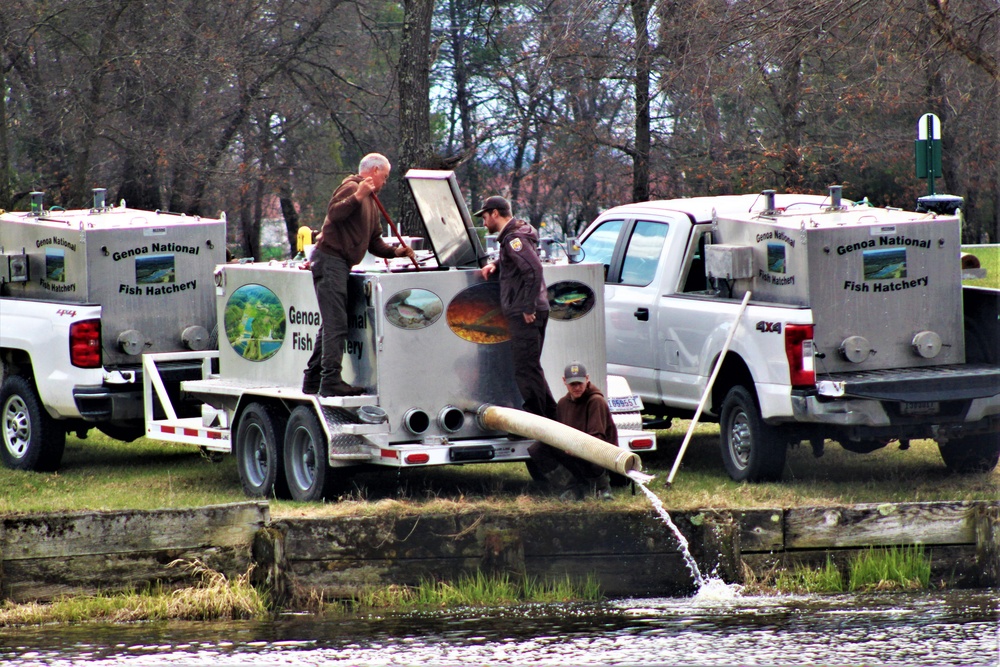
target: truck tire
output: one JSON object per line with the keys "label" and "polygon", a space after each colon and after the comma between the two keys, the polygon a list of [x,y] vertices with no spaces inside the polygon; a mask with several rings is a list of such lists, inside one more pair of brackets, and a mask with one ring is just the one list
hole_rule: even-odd
{"label": "truck tire", "polygon": [[10,469],[46,472],[54,471],[59,468],[65,447],[66,433],[57,420],[53,419],[44,408],[32,381],[21,376],[11,375],[4,380],[0,390],[0,435],[2,442],[0,452],[4,465]]}
{"label": "truck tire", "polygon": [[720,415],[720,445],[725,468],[732,479],[739,482],[745,481],[750,482],[780,481],[783,473],[787,450],[785,443],[779,437],[776,429],[766,424],[761,418],[755,396],[746,388],[738,384],[730,389],[723,402]]}
{"label": "truck tire", "polygon": [[939,443],[939,451],[946,466],[950,471],[961,474],[987,473],[992,471],[997,465],[1000,460],[1000,434],[996,433],[973,435],[951,440],[945,444]]}
{"label": "truck tire", "polygon": [[285,474],[290,495],[296,501],[319,501],[331,496],[335,490],[334,471],[328,466],[328,449],[327,438],[315,413],[311,406],[301,405],[293,410],[289,418],[285,432],[284,453]]}
{"label": "truck tire", "polygon": [[247,497],[260,498],[273,497],[287,500],[290,496],[284,470],[283,445],[287,418],[278,410],[265,404],[255,402],[248,405],[241,414],[236,434],[236,444],[237,466],[242,487]]}

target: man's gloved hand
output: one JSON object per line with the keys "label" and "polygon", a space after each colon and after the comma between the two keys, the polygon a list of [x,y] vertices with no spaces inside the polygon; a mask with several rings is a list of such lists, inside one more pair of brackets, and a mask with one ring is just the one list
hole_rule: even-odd
{"label": "man's gloved hand", "polygon": [[396,257],[401,257],[405,256],[411,259],[411,260],[415,259],[415,252],[411,247],[407,246],[400,245],[395,247],[394,252]]}

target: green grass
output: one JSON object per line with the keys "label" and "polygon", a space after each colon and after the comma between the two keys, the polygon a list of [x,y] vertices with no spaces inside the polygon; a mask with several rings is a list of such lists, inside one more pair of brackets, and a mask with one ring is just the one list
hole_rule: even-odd
{"label": "green grass", "polygon": [[158,442],[142,438],[130,443],[113,440],[93,429],[85,441],[69,435],[62,465],[56,473],[34,473],[15,471],[0,467],[0,514],[73,510],[149,509],[198,506],[246,500],[238,481],[234,457],[224,457],[221,463],[210,463],[195,447]]}
{"label": "green grass", "polygon": [[848,590],[853,592],[858,591],[907,589],[919,589],[926,588],[930,580],[931,563],[922,546],[915,545],[907,547],[892,547],[888,549],[872,548],[857,555],[851,560],[848,579]]}
{"label": "green grass", "polygon": [[817,569],[802,565],[797,565],[790,570],[781,570],[777,572],[774,582],[774,588],[785,593],[804,594],[831,593],[844,592],[844,583],[843,576],[839,569],[828,557],[823,567]]}
{"label": "green grass", "polygon": [[855,554],[847,561],[845,573],[828,557],[823,567],[816,568],[805,565],[797,565],[792,568],[777,570],[763,581],[753,581],[745,590],[751,593],[765,593],[776,592],[799,594],[820,594],[898,590],[915,590],[927,588],[930,581],[931,563],[922,546],[912,545],[900,547],[880,548],[873,547]]}
{"label": "green grass", "polygon": [[963,252],[971,253],[979,259],[981,268],[987,269],[986,278],[963,280],[964,285],[995,288],[1000,289],[1000,245],[990,245],[992,246],[968,247],[963,247]]}
{"label": "green grass", "polygon": [[95,621],[108,622],[130,622],[164,620],[212,620],[263,619],[269,617],[267,598],[249,584],[249,572],[235,579],[230,579],[198,562],[175,562],[170,565],[189,569],[201,578],[199,585],[172,590],[157,587],[150,590],[60,598],[49,604],[33,603],[17,604],[7,601],[0,605],[0,627]]}
{"label": "green grass", "polygon": [[[870,454],[853,454],[830,442],[823,457],[816,460],[808,444],[790,449],[782,483],[750,484],[732,482],[723,469],[716,424],[699,425],[670,487],[665,483],[684,437],[689,422],[677,420],[671,429],[658,432],[658,451],[642,455],[645,469],[656,476],[649,486],[673,510],[822,506],[885,502],[996,500],[1000,469],[988,474],[958,476],[945,469],[934,441],[914,441],[906,452],[895,443]],[[0,468],[0,515],[62,511],[176,508],[245,501],[233,456],[225,456],[219,464],[205,459],[195,447],[140,439],[130,444],[114,441],[93,430],[85,441],[69,436],[62,468],[56,473],[29,473]],[[415,468],[399,471],[387,467],[350,474],[350,490],[331,504],[271,501],[272,517],[480,510],[530,511],[564,509],[568,504],[538,489],[521,463]],[[647,499],[627,487],[615,490],[615,500],[599,506],[611,508],[647,508]],[[599,507],[597,500],[582,502],[581,507]]]}
{"label": "green grass", "polygon": [[470,575],[463,575],[453,582],[424,580],[417,586],[395,586],[372,588],[361,593],[347,606],[340,603],[333,605],[332,610],[368,611],[390,609],[394,611],[406,611],[453,608],[458,607],[483,607],[506,606],[524,603],[543,603],[548,604],[581,601],[597,601],[603,598],[597,580],[590,576],[584,582],[575,582],[567,575],[563,580],[545,581],[529,577],[512,577],[506,574],[491,576],[478,572]]}

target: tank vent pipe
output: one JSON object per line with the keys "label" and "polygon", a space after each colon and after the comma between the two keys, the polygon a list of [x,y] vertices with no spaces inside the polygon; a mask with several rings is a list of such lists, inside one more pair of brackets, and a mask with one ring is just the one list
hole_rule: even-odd
{"label": "tank vent pipe", "polygon": [[764,215],[773,215],[775,212],[776,190],[764,190],[762,193],[765,199],[765,208]]}
{"label": "tank vent pipe", "polygon": [[43,212],[43,204],[44,192],[34,191],[30,193],[30,214],[33,216],[41,216]]}
{"label": "tank vent pipe", "polygon": [[838,185],[829,185],[830,209],[838,209],[841,207],[842,193],[842,186]]}
{"label": "tank vent pipe", "polygon": [[104,209],[106,205],[106,188],[92,188],[93,198],[93,210],[99,211]]}

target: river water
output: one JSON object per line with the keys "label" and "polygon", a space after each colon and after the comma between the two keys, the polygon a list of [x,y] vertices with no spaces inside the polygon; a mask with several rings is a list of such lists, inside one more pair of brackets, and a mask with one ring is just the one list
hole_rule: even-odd
{"label": "river water", "polygon": [[665,665],[1000,665],[1000,604],[997,591],[924,592],[909,594],[756,597],[621,599],[592,604],[523,606],[514,608],[389,615],[376,618],[335,619],[290,614],[268,622],[182,622],[111,625],[86,624],[0,631],[0,661],[4,666],[67,665],[110,666],[181,665],[305,667],[319,665]]}

